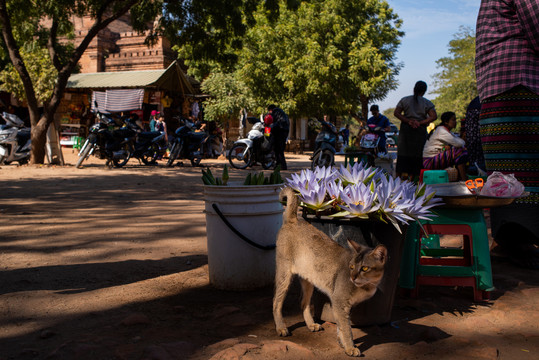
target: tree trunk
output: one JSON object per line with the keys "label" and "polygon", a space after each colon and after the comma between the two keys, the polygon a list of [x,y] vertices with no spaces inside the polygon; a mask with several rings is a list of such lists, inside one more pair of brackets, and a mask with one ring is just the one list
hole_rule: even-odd
{"label": "tree trunk", "polygon": [[369,118],[368,113],[368,105],[369,99],[368,97],[364,95],[360,95],[361,110],[362,114],[363,117],[365,121]]}
{"label": "tree trunk", "polygon": [[45,156],[45,148],[47,137],[47,131],[50,124],[44,116],[42,116],[37,124],[31,128],[31,144],[32,142],[31,151],[31,155],[30,164],[43,164]]}

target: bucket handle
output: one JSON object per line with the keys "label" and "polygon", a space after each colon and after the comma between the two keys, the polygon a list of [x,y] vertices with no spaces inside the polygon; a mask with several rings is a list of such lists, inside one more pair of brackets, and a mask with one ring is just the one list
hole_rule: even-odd
{"label": "bucket handle", "polygon": [[233,227],[220,210],[217,205],[218,204],[212,203],[212,207],[220,218],[230,230],[234,232],[237,236],[250,245],[262,250],[274,250],[276,246],[274,245],[270,245],[266,246],[258,244],[249,239],[238,231],[237,229]]}

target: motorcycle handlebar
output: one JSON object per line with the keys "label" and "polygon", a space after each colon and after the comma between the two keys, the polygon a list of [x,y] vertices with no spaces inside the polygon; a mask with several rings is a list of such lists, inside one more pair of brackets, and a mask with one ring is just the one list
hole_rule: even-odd
{"label": "motorcycle handlebar", "polygon": [[366,130],[375,131],[385,131],[384,129],[379,126],[374,126],[374,124],[368,124],[370,125],[366,125],[365,128]]}
{"label": "motorcycle handlebar", "polygon": [[335,134],[339,133],[338,132],[335,126],[331,123],[324,120],[318,119],[317,119],[322,125],[324,127],[328,129]]}

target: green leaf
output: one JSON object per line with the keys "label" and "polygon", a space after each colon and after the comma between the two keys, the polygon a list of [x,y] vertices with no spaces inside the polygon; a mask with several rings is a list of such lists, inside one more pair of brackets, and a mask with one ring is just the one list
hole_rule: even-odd
{"label": "green leaf", "polygon": [[215,185],[216,183],[216,179],[212,173],[210,169],[211,168],[207,168],[207,173],[206,173],[212,185]]}
{"label": "green leaf", "polygon": [[372,186],[374,182],[372,182],[372,180],[376,174],[376,172],[374,172],[368,176],[368,177],[362,182],[366,185],[370,183],[371,183],[371,187]]}
{"label": "green leaf", "polygon": [[251,176],[252,176],[250,172],[246,177],[245,182],[244,180],[244,185],[251,185]]}
{"label": "green leaf", "polygon": [[426,196],[424,203],[422,204],[426,204],[429,203],[430,200],[436,195],[435,192],[430,193],[427,197]]}
{"label": "green leaf", "polygon": [[257,183],[256,185],[263,185],[264,183],[264,176],[263,172],[260,172],[258,176]]}
{"label": "green leaf", "polygon": [[251,178],[251,184],[249,185],[257,185],[258,181],[258,173],[254,173]]}
{"label": "green leaf", "polygon": [[425,194],[426,188],[426,184],[422,183],[421,186],[416,189],[416,196],[419,197],[423,196]]}
{"label": "green leaf", "polygon": [[225,164],[222,176],[222,181],[223,185],[226,185],[229,179],[228,167],[227,164]]}
{"label": "green leaf", "polygon": [[350,212],[346,211],[341,211],[343,212],[339,212],[334,214],[329,215],[329,217],[342,217],[350,215]]}

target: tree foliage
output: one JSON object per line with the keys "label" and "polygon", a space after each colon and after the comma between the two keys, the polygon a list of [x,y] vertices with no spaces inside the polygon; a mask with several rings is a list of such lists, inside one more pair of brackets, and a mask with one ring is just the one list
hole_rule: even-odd
{"label": "tree foliage", "polygon": [[[53,65],[48,51],[46,47],[40,46],[38,42],[33,41],[25,44],[20,50],[20,54],[26,65],[30,77],[34,86],[37,102],[42,104],[49,99],[52,95],[58,75],[58,71]],[[19,73],[11,63],[7,63],[0,73],[0,89],[14,95],[19,100],[24,100],[26,96],[25,90]],[[64,47],[65,52],[73,47],[69,44]]]}
{"label": "tree foliage", "polygon": [[201,77],[212,71],[234,72],[250,91],[257,105],[254,111],[262,112],[269,103],[277,103],[292,115],[317,116],[324,114],[344,114],[358,111],[361,103],[365,108],[369,99],[381,99],[398,84],[395,80],[401,66],[393,61],[403,33],[399,30],[402,23],[385,1],[373,0],[317,0],[294,2],[281,0],[270,6],[262,2],[249,17],[244,15],[244,23],[248,25],[245,35],[232,40],[238,47],[229,44],[223,53],[234,54],[236,62],[202,61],[193,54],[192,43],[181,47],[180,52],[194,75]]}
{"label": "tree foliage", "polygon": [[399,129],[400,127],[401,121],[395,117],[394,113],[395,109],[396,108],[389,108],[384,111],[383,110],[383,115],[384,115],[388,118],[391,123],[396,125]]}
{"label": "tree foliage", "polygon": [[[30,76],[34,85],[37,101],[42,103],[51,97],[54,86],[57,76],[57,72],[50,60],[48,52],[45,48],[34,46],[21,49],[20,54],[26,65]],[[18,100],[25,100],[25,91],[19,74],[12,64],[9,63],[0,74],[0,79],[2,83],[0,89],[14,95]]]}
{"label": "tree foliage", "polygon": [[461,27],[454,37],[449,43],[449,52],[450,56],[439,59],[436,63],[440,71],[433,76],[434,80],[434,93],[438,95],[433,101],[436,105],[437,113],[441,114],[446,111],[452,111],[456,113],[457,119],[464,117],[468,103],[478,95],[476,83],[474,63],[475,59],[475,33],[470,27]]}
{"label": "tree foliage", "polygon": [[209,99],[205,101],[205,118],[222,122],[228,121],[231,117],[237,116],[243,108],[254,108],[254,101],[250,95],[249,91],[246,87],[244,82],[236,78],[235,73],[228,73],[216,72],[209,75],[202,84],[202,91],[207,94],[212,95]]}
{"label": "tree foliage", "polygon": [[239,58],[239,71],[253,93],[258,104],[277,103],[294,115],[320,116],[324,114],[344,114],[358,111],[362,96],[369,98],[384,96],[377,91],[393,82],[399,68],[392,61],[400,41],[400,21],[384,1],[314,0],[301,2],[297,9],[291,9],[280,2],[279,15],[275,20],[269,19],[263,8],[259,7],[254,16],[256,24],[247,31],[243,50]]}

